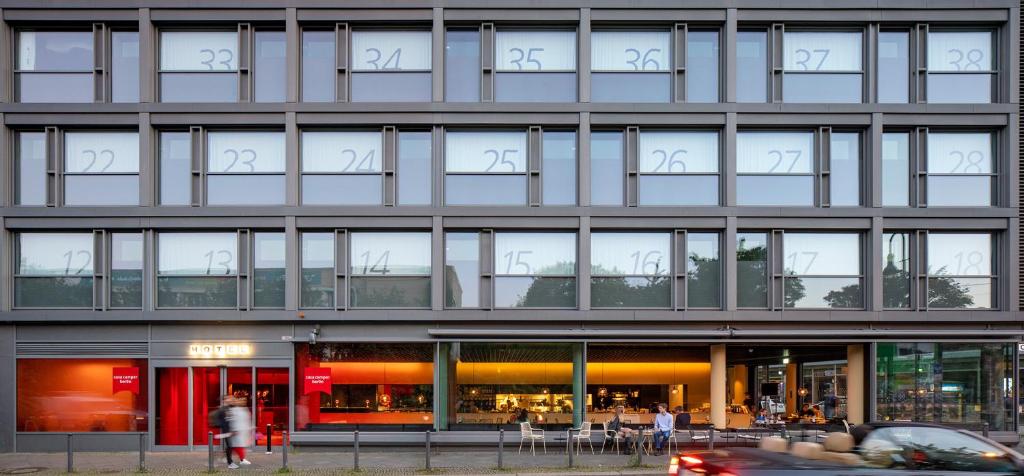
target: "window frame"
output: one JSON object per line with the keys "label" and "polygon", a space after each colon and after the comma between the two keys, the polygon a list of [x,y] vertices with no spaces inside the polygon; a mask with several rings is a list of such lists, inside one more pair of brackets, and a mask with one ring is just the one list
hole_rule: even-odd
{"label": "window frame", "polygon": [[[920,255],[918,266],[921,272],[918,274],[920,293],[918,304],[919,309],[926,311],[935,310],[958,311],[1000,311],[999,275],[1002,268],[999,264],[999,243],[997,233],[986,230],[920,230],[916,232],[917,247]],[[990,261],[989,266],[991,273],[987,275],[974,275],[958,274],[942,275],[932,274],[930,268],[930,238],[931,234],[944,235],[988,235],[989,241]],[[990,283],[991,294],[989,307],[973,307],[953,308],[935,307],[931,306],[930,291],[931,280],[938,277],[957,279],[963,278],[988,279]]]}
{"label": "window frame", "polygon": [[[367,70],[357,69],[353,63],[355,56],[353,49],[355,42],[355,35],[365,32],[393,32],[400,33],[404,32],[425,33],[433,42],[431,26],[423,25],[408,27],[390,27],[351,25],[348,30],[347,49],[345,56],[349,61],[346,80],[348,84],[350,102],[370,102],[368,101],[357,101],[351,100],[355,92],[353,76],[361,74],[384,74],[405,75],[426,74],[430,83],[427,89],[432,91],[433,52],[432,43],[430,49],[431,59],[431,67],[426,69],[394,69],[382,68],[374,70]],[[427,98],[424,102],[430,102],[432,98]],[[336,54],[338,47],[336,42]],[[386,60],[389,58],[381,58]]]}
{"label": "window frame", "polygon": [[[1000,27],[996,25],[975,27],[964,25],[939,25],[936,31],[940,33],[970,33],[985,32],[991,34],[991,41],[992,63],[994,69],[973,71],[933,71],[927,64],[929,49],[929,38],[932,31],[932,24],[919,24],[917,28],[918,57],[922,59],[922,64],[918,74],[923,74],[924,78],[918,83],[921,90],[917,97],[925,99],[917,102],[926,102],[930,103],[928,87],[929,77],[933,74],[941,75],[954,74],[986,74],[990,76],[991,97],[987,103],[959,103],[963,104],[981,104],[998,103],[1002,97],[1000,83],[1001,63],[1000,59],[1002,54],[999,38],[1000,34]],[[913,43],[911,52],[913,57]],[[952,104],[950,103],[935,103],[939,104]]]}
{"label": "window frame", "polygon": [[134,133],[141,145],[142,135],[138,130],[108,129],[59,129],[61,147],[52,149],[58,156],[51,162],[57,166],[55,173],[59,175],[60,207],[135,207],[142,206],[142,201],[137,198],[136,202],[132,204],[94,205],[69,205],[66,200],[67,194],[67,177],[73,176],[115,177],[113,176],[129,177],[134,176],[141,190],[141,174],[142,163],[144,159],[143,154],[138,153],[138,161],[135,172],[100,172],[96,173],[84,172],[67,172],[67,137],[68,133],[75,134],[129,133]]}
{"label": "window frame", "polygon": [[[626,127],[625,134],[625,152],[627,193],[635,204],[630,206],[655,208],[660,207],[720,207],[724,203],[723,192],[723,171],[725,167],[723,130],[711,128],[676,128],[657,126],[648,128],[643,126],[635,127]],[[714,133],[716,137],[716,172],[673,172],[669,170],[663,173],[659,172],[642,172],[640,166],[641,142],[644,131],[652,133]],[[641,189],[641,182],[643,177],[714,177],[717,191],[717,199],[715,204],[651,204],[645,205],[640,203]],[[671,157],[668,157],[668,167],[671,168]],[[631,142],[629,134],[636,134]],[[631,150],[630,144],[635,145],[635,150]]]}
{"label": "window frame", "polygon": [[[256,306],[256,270],[261,269],[270,270],[278,268],[257,268],[257,235],[269,235],[280,234],[284,240],[285,254],[289,253],[287,249],[288,235],[285,230],[265,229],[252,229],[247,232],[249,242],[247,247],[250,251],[251,258],[246,260],[247,262],[246,276],[251,277],[244,292],[249,296],[247,302],[250,303],[249,310],[283,310],[287,308],[287,290],[282,287],[282,306]],[[287,273],[287,264],[284,263],[282,268],[285,272],[284,278],[286,283],[288,278]]]}
{"label": "window frame", "polygon": [[[432,291],[434,286],[433,277],[433,263],[431,255],[431,270],[426,274],[384,274],[380,275],[362,274],[353,274],[349,268],[355,261],[352,255],[353,249],[352,242],[355,235],[380,233],[410,235],[415,234],[426,235],[429,245],[433,252],[433,237],[430,230],[402,229],[359,229],[355,230],[349,229],[346,234],[346,250],[348,254],[346,258],[347,267],[344,271],[347,283],[345,288],[347,305],[347,309],[352,310],[420,310],[432,308]],[[353,306],[351,295],[354,286],[357,280],[387,280],[388,278],[409,279],[415,279],[428,282],[428,297],[426,306]]]}
{"label": "window frame", "polygon": [[[501,101],[497,100],[498,92],[498,76],[504,74],[520,74],[524,73],[544,75],[565,74],[572,73],[574,77],[573,85],[574,89],[573,100],[567,103],[578,103],[580,98],[579,79],[581,74],[580,55],[581,37],[578,23],[559,25],[529,24],[517,23],[508,24],[501,23],[497,24],[485,24],[483,30],[481,52],[482,60],[481,64],[484,71],[483,82],[489,85],[490,98],[485,99],[482,93],[481,102],[530,103],[548,103],[552,101]],[[498,60],[498,35],[502,32],[537,33],[544,32],[570,32],[574,34],[575,66],[573,70],[534,70],[524,69],[512,71],[503,71],[499,69]],[[491,48],[489,52],[483,51],[487,45]]]}
{"label": "window frame", "polygon": [[[637,73],[654,76],[664,75],[668,77],[669,90],[667,91],[668,103],[676,102],[677,94],[676,79],[677,69],[674,64],[676,60],[676,52],[679,48],[677,44],[678,29],[679,25],[647,25],[625,26],[612,24],[608,25],[592,25],[589,43],[593,49],[593,34],[598,33],[632,33],[636,32],[647,33],[669,33],[669,50],[666,54],[669,61],[666,70],[646,70],[642,68],[635,70],[607,70],[594,68],[594,56],[591,51],[591,63],[588,69],[592,82],[595,75],[606,75],[610,77],[617,75]],[[593,101],[602,104],[620,102],[634,102],[632,101]],[[663,102],[651,102],[657,104]]]}
{"label": "window frame", "polygon": [[[152,299],[155,310],[188,310],[192,309],[211,310],[248,310],[248,293],[241,292],[249,287],[246,283],[251,275],[248,271],[248,267],[252,261],[247,254],[245,247],[249,244],[251,232],[245,229],[228,230],[205,229],[201,230],[155,230],[153,252],[155,266],[151,273],[153,277],[155,294]],[[162,274],[159,265],[160,257],[161,235],[168,234],[192,234],[196,235],[213,234],[225,234],[228,233],[235,233],[235,273],[222,275],[202,274]],[[159,282],[161,277],[176,278],[215,278],[224,277],[233,278],[236,282],[234,298],[235,306],[219,307],[205,306],[201,307],[171,306],[161,305],[160,301]]]}
{"label": "window frame", "polygon": [[146,285],[145,283],[147,268],[147,256],[151,247],[147,241],[147,233],[143,230],[122,230],[112,230],[104,234],[105,239],[103,244],[104,254],[107,258],[103,261],[104,275],[112,281],[114,268],[113,263],[114,252],[113,249],[113,235],[117,234],[130,235],[138,234],[142,240],[142,245],[141,268],[138,270],[141,272],[142,280],[139,298],[141,305],[136,307],[122,306],[114,307],[112,304],[113,287],[112,282],[108,285],[104,286],[105,290],[104,297],[107,306],[105,309],[124,310],[140,310],[145,308]]}
{"label": "window frame", "polygon": [[[481,237],[481,247],[489,246],[490,258],[486,266],[481,256],[481,269],[488,265],[493,277],[489,283],[490,303],[489,309],[496,310],[519,310],[527,312],[541,310],[575,310],[580,308],[580,281],[579,277],[580,261],[580,235],[577,229],[557,229],[539,230],[523,229],[501,229],[497,230],[486,230],[485,233],[489,233],[491,239],[485,244]],[[497,251],[498,235],[503,233],[518,234],[573,234],[575,243],[574,274],[503,274],[498,272],[499,258]],[[498,306],[496,302],[498,282],[501,278],[537,278],[572,279],[574,284],[574,305],[570,307],[543,307],[537,306],[512,307]]]}
{"label": "window frame", "polygon": [[[682,294],[677,293],[675,279],[681,276],[677,270],[676,263],[677,249],[680,245],[679,234],[684,236],[682,243],[684,256],[689,256],[685,249],[686,243],[685,236],[686,230],[650,230],[622,229],[606,230],[592,230],[590,247],[591,255],[589,264],[591,268],[589,286],[593,289],[595,280],[607,278],[659,278],[667,280],[669,296],[668,306],[643,306],[639,307],[623,306],[595,306],[593,301],[594,295],[591,291],[591,297],[590,308],[596,310],[616,310],[627,309],[660,310],[677,310],[681,308],[675,300],[680,299],[685,302],[687,295],[685,291],[685,278],[679,287],[683,290]],[[660,236],[664,235],[668,242],[666,261],[668,265],[666,271],[661,274],[613,273],[601,274],[595,274],[593,270],[594,262],[594,243],[593,239],[595,235],[614,235],[627,236],[633,234],[640,234]],[[642,272],[645,263],[641,263]]]}
{"label": "window frame", "polygon": [[[397,185],[395,176],[398,140],[396,126],[385,126],[377,128],[367,128],[338,129],[304,128],[299,130],[297,134],[298,148],[298,175],[299,199],[301,206],[321,207],[326,206],[392,206],[396,205]],[[380,134],[380,158],[381,162],[380,171],[360,171],[356,169],[348,172],[342,171],[305,171],[302,143],[303,137],[306,132],[313,133],[323,132],[358,133],[363,133],[367,132]],[[354,204],[350,203],[316,204],[305,204],[303,198],[306,177],[328,177],[332,176],[347,177],[363,176],[370,177],[379,176],[381,188],[380,200],[375,204]]]}
{"label": "window frame", "polygon": [[[79,230],[71,229],[63,230],[38,230],[16,231],[13,235],[11,248],[13,252],[11,261],[11,309],[16,311],[21,310],[107,310],[102,299],[108,295],[101,290],[110,287],[103,284],[96,285],[108,275],[104,272],[109,266],[109,262],[101,252],[107,249],[106,237],[102,230]],[[90,235],[92,242],[90,261],[92,269],[91,273],[85,274],[66,274],[56,275],[34,274],[21,274],[20,269],[22,248],[21,244],[22,238],[27,235],[51,235],[53,234],[67,234]],[[18,284],[24,280],[39,279],[59,279],[62,278],[72,278],[89,279],[91,283],[90,301],[89,305],[75,306],[18,306],[16,297]]]}
{"label": "window frame", "polygon": [[[920,165],[917,172],[919,182],[917,200],[919,207],[944,208],[994,208],[1000,206],[1000,166],[999,148],[1000,136],[999,131],[987,128],[967,129],[958,129],[923,127],[918,127],[915,132],[920,136],[923,147],[919,148],[920,155],[919,160]],[[929,134],[986,134],[990,139],[989,152],[992,172],[968,173],[946,173],[929,171]],[[930,177],[989,177],[990,195],[988,205],[929,205],[927,199],[930,186]]]}
{"label": "window frame", "polygon": [[[866,25],[850,26],[825,27],[813,25],[794,24],[792,29],[787,29],[787,24],[773,25],[774,34],[777,38],[779,56],[769,63],[779,67],[771,66],[774,74],[778,76],[777,87],[780,91],[775,99],[779,102],[791,104],[861,104],[874,101],[869,94],[868,80],[873,71],[869,64],[869,50],[873,41]],[[860,35],[860,69],[856,71],[852,70],[827,71],[817,70],[785,70],[785,37],[787,32],[794,33],[856,33]],[[826,74],[841,75],[858,75],[860,80],[860,100],[852,102],[838,102],[834,101],[821,103],[801,101],[793,102],[785,101],[785,74],[806,75]],[[776,48],[770,48],[770,52],[775,52]]]}
{"label": "window frame", "polygon": [[[540,162],[541,157],[537,157],[536,151],[539,147],[539,143],[535,145],[537,138],[532,134],[535,130],[539,132],[539,127],[512,127],[484,128],[444,128],[443,134],[440,164],[442,174],[441,181],[442,202],[444,207],[460,208],[465,207],[526,207],[531,205],[532,199],[533,177],[535,172],[534,161]],[[520,172],[484,171],[469,171],[465,172],[449,171],[447,165],[447,146],[449,133],[472,133],[476,134],[499,133],[510,133],[508,132],[522,133],[526,147],[524,161],[524,170]],[[519,204],[450,204],[448,198],[448,176],[480,177],[499,176],[524,177],[524,202]],[[540,177],[539,170],[535,174]]]}
{"label": "window frame", "polygon": [[[857,248],[859,273],[855,275],[829,273],[831,274],[791,274],[786,272],[787,267],[786,263],[788,252],[785,248],[785,238],[786,230],[773,230],[779,249],[779,262],[777,266],[780,270],[777,277],[780,281],[781,291],[782,310],[816,310],[839,311],[853,311],[864,310],[868,308],[867,273],[868,266],[865,262],[865,244],[866,240],[864,233],[858,231],[842,230],[819,231],[815,230],[795,230],[789,229],[788,234],[819,235],[856,235],[858,242]],[[860,287],[861,306],[852,308],[832,307],[786,307],[786,279],[794,279],[845,278],[856,278]]]}
{"label": "window frame", "polygon": [[[280,32],[285,30],[284,25],[255,25],[245,21],[234,23],[198,27],[184,26],[158,27],[153,35],[156,45],[154,58],[155,78],[155,101],[159,103],[182,104],[253,103],[276,104],[271,102],[261,102],[256,100],[254,75],[258,73],[256,63],[256,33],[265,31]],[[232,70],[163,70],[161,64],[163,43],[162,39],[165,32],[187,33],[235,32],[237,40],[236,68]],[[163,79],[165,74],[176,74],[193,75],[236,75],[236,96],[233,100],[208,102],[186,101],[167,102],[163,98]],[[287,90],[282,93],[287,101]]]}
{"label": "window frame", "polygon": [[[51,26],[27,26],[14,29],[11,45],[13,49],[11,70],[12,78],[12,102],[22,103],[20,83],[22,76],[30,76],[34,74],[75,75],[83,75],[88,74],[92,76],[93,90],[91,101],[78,103],[85,104],[100,102],[111,102],[109,91],[110,74],[109,66],[96,61],[99,54],[109,57],[109,50],[111,44],[109,27],[103,23],[96,23],[89,25],[72,25],[62,28]],[[42,32],[59,33],[72,32],[81,33],[90,32],[93,37],[93,65],[91,69],[75,70],[24,70],[20,69],[21,34],[28,32]],[[97,51],[96,45],[104,45],[108,51],[101,53]],[[28,104],[47,104],[31,102]],[[98,77],[102,82],[98,84]]]}

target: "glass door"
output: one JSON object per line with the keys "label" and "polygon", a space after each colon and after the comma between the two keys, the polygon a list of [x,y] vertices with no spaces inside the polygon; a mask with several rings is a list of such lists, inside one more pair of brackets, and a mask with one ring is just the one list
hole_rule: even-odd
{"label": "glass door", "polygon": [[208,432],[220,433],[220,429],[212,426],[210,421],[212,414],[220,405],[223,393],[221,386],[222,379],[220,367],[192,367],[193,399],[192,443],[196,446],[206,446],[208,442]]}
{"label": "glass door", "polygon": [[[266,434],[267,424],[271,427],[270,435],[273,445],[281,445],[283,432],[288,429],[289,418],[288,406],[289,390],[289,368],[256,368],[255,415],[257,434]],[[258,444],[265,445],[266,440],[261,438]]]}

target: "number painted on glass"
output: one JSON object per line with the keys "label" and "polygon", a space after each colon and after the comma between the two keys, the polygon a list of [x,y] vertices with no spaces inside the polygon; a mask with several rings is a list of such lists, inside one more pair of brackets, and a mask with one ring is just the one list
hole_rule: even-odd
{"label": "number painted on glass", "polygon": [[402,48],[396,48],[381,65],[380,61],[383,56],[382,50],[375,48],[368,48],[364,51],[368,53],[373,53],[377,55],[372,59],[367,60],[367,64],[372,64],[376,70],[394,69],[395,70],[400,69],[400,59],[402,51]]}
{"label": "number painted on glass", "polygon": [[[210,56],[204,60],[201,59],[200,63],[207,66],[209,70],[215,70],[214,62],[223,65],[225,70],[232,70],[231,63],[233,59],[233,52],[229,49],[220,49],[216,51],[212,49],[201,49],[199,54],[206,54]],[[217,62],[218,56],[222,58]],[[227,59],[224,59],[225,54]]]}
{"label": "number painted on glass", "polygon": [[534,252],[527,250],[521,250],[517,251],[509,251],[503,255],[506,260],[506,274],[513,274],[513,267],[521,268],[525,271],[517,274],[523,274],[527,275],[532,274],[532,270],[528,262],[523,260],[524,256],[532,254]]}
{"label": "number painted on glass", "polygon": [[797,268],[798,256],[810,256],[806,263],[802,272],[797,271],[797,274],[807,274],[810,270],[819,254],[819,252],[813,251],[806,251],[802,252],[794,252],[788,255],[787,258],[790,262],[789,269],[794,270]]}
{"label": "number painted on glass", "polygon": [[768,156],[775,156],[775,162],[768,171],[770,173],[774,173],[782,163],[786,155],[791,156],[792,160],[785,173],[791,173],[802,155],[802,150],[787,150],[783,151],[777,150],[772,150],[768,152]]}
{"label": "number painted on glass", "polygon": [[957,162],[949,173],[984,173],[981,164],[984,159],[984,154],[980,151],[975,150],[967,153],[960,151],[952,151],[949,153],[950,157],[959,157]]}
{"label": "number painted on glass", "polygon": [[[212,250],[202,255],[208,258],[208,265],[205,274],[209,275],[212,274],[213,268],[215,264],[224,268],[224,275],[230,274],[231,270],[231,264],[233,257],[232,251],[226,250],[220,250],[216,251]],[[214,261],[215,257],[223,257],[223,259],[219,261]]]}
{"label": "number painted on glass", "polygon": [[516,154],[518,153],[518,149],[503,149],[499,154],[499,151],[495,149],[489,149],[484,151],[484,155],[492,155],[493,159],[489,166],[485,170],[485,172],[491,172],[496,165],[501,164],[505,164],[509,165],[511,169],[510,172],[516,172],[516,162],[507,157],[509,153]]}
{"label": "number painted on glass", "polygon": [[[64,275],[77,275],[81,274],[90,266],[92,258],[91,252],[84,250],[78,250],[77,252],[70,250],[62,255],[66,260],[66,265]],[[73,258],[84,255],[84,263],[73,272],[71,272],[73,265]]]}
{"label": "number painted on glass", "polygon": [[671,173],[673,172],[673,166],[678,164],[681,169],[680,173],[686,173],[686,165],[683,159],[679,159],[675,158],[679,155],[685,156],[689,152],[685,149],[678,149],[669,154],[665,149],[659,149],[652,151],[652,155],[661,155],[661,160],[653,170],[653,172],[660,172],[662,167],[667,164],[666,172]]}
{"label": "number painted on glass", "polygon": [[356,151],[352,149],[344,149],[341,153],[343,156],[348,155],[350,159],[347,165],[342,170],[342,172],[349,172],[351,168],[355,165],[354,172],[375,172],[374,165],[375,150],[369,150],[357,164],[358,155]]}
{"label": "number painted on glass", "polygon": [[82,150],[82,155],[90,156],[89,163],[82,170],[82,172],[91,172],[92,167],[97,163],[99,157],[105,157],[107,160],[106,164],[97,172],[106,172],[111,166],[114,163],[115,155],[113,151],[109,149],[105,149],[98,151],[91,149]]}
{"label": "number painted on glass", "polygon": [[385,275],[389,273],[390,250],[384,251],[371,265],[371,252],[368,250],[361,254],[364,262],[362,274],[380,274]]}
{"label": "number painted on glass", "polygon": [[[649,251],[641,256],[641,252],[639,250],[629,255],[629,256],[634,259],[633,274],[636,275],[656,275],[661,273],[661,263],[663,256],[661,252],[656,250]],[[649,266],[653,268],[649,273],[648,271]]]}
{"label": "number painted on glass", "polygon": [[536,69],[538,70],[542,69],[542,64],[539,59],[533,57],[534,52],[543,52],[545,48],[530,48],[525,51],[520,48],[510,48],[509,53],[517,53],[519,54],[518,58],[510,60],[510,63],[515,64],[518,70],[522,70],[525,69],[523,65],[524,58],[526,63],[532,63],[536,64]]}
{"label": "number painted on glass", "polygon": [[976,71],[982,71],[981,61],[984,59],[984,52],[979,49],[971,49],[965,54],[963,50],[957,49],[946,50],[950,57],[955,56],[955,58],[947,63],[955,67],[957,71],[964,71],[971,70],[972,65]]}
{"label": "number painted on glass", "polygon": [[636,71],[647,70],[648,64],[653,64],[653,70],[660,70],[660,65],[655,58],[648,58],[653,53],[659,53],[663,50],[659,48],[652,48],[648,49],[642,54],[638,49],[632,48],[627,48],[623,52],[627,54],[633,53],[635,57],[632,59],[627,59],[625,63],[632,65]]}
{"label": "number painted on glass", "polygon": [[240,150],[232,149],[226,149],[223,154],[232,156],[232,160],[222,172],[231,172],[233,167],[240,162],[248,166],[249,170],[243,172],[255,172],[255,162],[257,158],[257,153],[251,149],[244,149]]}
{"label": "number painted on glass", "polygon": [[957,271],[954,275],[982,275],[982,265],[984,258],[984,254],[978,251],[973,251],[966,254],[963,252],[956,253],[954,257],[957,261]]}
{"label": "number painted on glass", "polygon": [[[798,49],[794,52],[797,55],[796,64],[802,66],[804,71],[814,70],[816,71],[821,69],[830,53],[830,49],[815,49],[811,50],[803,49]],[[808,64],[816,55],[821,55],[816,64],[812,69]],[[801,60],[800,55],[804,55]]]}

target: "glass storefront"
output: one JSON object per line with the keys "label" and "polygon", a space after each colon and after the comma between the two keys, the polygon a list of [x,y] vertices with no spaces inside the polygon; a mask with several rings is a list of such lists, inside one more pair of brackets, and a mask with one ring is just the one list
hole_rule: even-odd
{"label": "glass storefront", "polygon": [[877,348],[877,418],[881,420],[928,422],[977,429],[986,421],[993,431],[1013,431],[1013,344],[995,343],[878,343]]}

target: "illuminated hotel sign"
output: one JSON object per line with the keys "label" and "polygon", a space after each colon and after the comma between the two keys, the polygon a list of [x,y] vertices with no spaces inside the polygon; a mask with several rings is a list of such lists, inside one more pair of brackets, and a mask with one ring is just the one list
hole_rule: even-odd
{"label": "illuminated hotel sign", "polygon": [[252,351],[252,345],[245,343],[200,343],[196,344],[190,344],[189,349],[189,354],[194,357],[242,357],[251,355]]}

